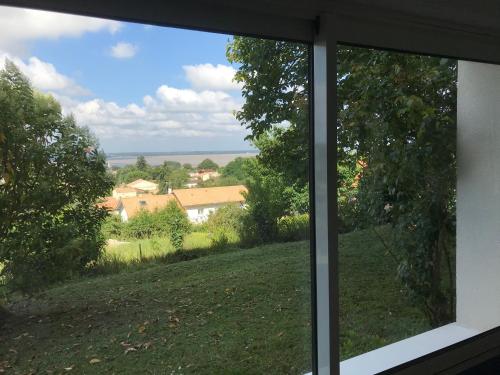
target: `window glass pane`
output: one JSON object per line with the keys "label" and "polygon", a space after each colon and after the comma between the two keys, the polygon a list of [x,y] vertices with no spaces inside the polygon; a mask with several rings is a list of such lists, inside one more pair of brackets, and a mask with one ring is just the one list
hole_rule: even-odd
{"label": "window glass pane", "polygon": [[309,196],[308,47],[300,44],[205,33],[5,7],[0,7],[0,17],[17,21],[2,26],[0,52],[0,372],[53,374],[70,373],[133,373],[190,374],[253,373],[302,374],[311,370],[311,298],[309,228]]}
{"label": "window glass pane", "polygon": [[455,321],[455,251],[456,191],[457,83],[457,60],[341,45],[338,49],[338,178],[341,358],[346,359]]}

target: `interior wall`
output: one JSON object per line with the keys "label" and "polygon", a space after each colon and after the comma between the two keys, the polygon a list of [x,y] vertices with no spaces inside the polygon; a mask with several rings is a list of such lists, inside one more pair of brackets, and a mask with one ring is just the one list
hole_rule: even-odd
{"label": "interior wall", "polygon": [[478,63],[460,61],[458,68],[458,136],[457,224],[457,323],[463,326],[480,330],[487,330],[500,325],[500,66]]}

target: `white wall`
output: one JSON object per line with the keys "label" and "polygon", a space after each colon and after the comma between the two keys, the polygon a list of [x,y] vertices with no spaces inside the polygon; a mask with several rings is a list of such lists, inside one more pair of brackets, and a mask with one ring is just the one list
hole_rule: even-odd
{"label": "white wall", "polygon": [[207,220],[209,215],[214,212],[221,207],[225,206],[224,204],[220,205],[212,204],[214,205],[193,206],[186,208],[186,212],[189,219],[192,223],[201,223]]}
{"label": "white wall", "polygon": [[459,62],[458,77],[458,161],[457,202],[457,323],[462,326],[484,330],[500,325],[500,66],[468,62]]}
{"label": "white wall", "polygon": [[128,220],[128,216],[126,210],[122,207],[119,212],[122,222],[127,222]]}

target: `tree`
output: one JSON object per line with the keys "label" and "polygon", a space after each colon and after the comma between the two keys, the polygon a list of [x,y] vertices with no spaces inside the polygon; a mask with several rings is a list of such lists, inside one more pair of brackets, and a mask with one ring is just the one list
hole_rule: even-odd
{"label": "tree", "polygon": [[137,158],[136,164],[136,168],[141,171],[145,171],[147,170],[149,166],[144,156],[143,155],[139,155]]}
{"label": "tree", "polygon": [[246,203],[245,214],[242,219],[242,224],[240,234],[242,241],[245,245],[254,245],[260,243],[271,242],[276,240],[278,235],[278,219],[283,216],[290,214],[291,200],[294,193],[294,188],[287,185],[282,175],[278,174],[255,159],[250,159],[245,168],[248,176],[247,183],[248,193],[245,194]]}
{"label": "tree", "polygon": [[367,164],[360,182],[359,204],[364,212],[371,212],[372,223],[389,222],[393,228],[393,253],[399,262],[398,275],[424,310],[434,327],[454,318],[454,293],[452,263],[455,221],[456,155],[456,101],[457,65],[455,60],[366,49],[345,47],[339,51],[338,93],[339,97],[339,139],[342,143],[340,154],[354,150],[356,157],[365,160]]}
{"label": "tree", "polygon": [[184,163],[182,166],[182,168],[186,169],[187,170],[192,170],[193,168],[192,164],[188,163]]}
{"label": "tree", "polygon": [[112,188],[112,182],[107,174],[104,153],[98,150],[97,140],[86,129],[78,127],[73,118],[62,116],[60,105],[53,97],[33,91],[29,82],[11,61],[6,61],[5,69],[0,72],[0,163],[1,167],[0,192],[0,261],[3,265],[2,273],[12,289],[30,293],[52,283],[83,271],[89,263],[98,259],[104,244],[100,229],[101,223],[107,215],[106,211],[96,207],[95,202]]}
{"label": "tree", "polygon": [[205,159],[201,162],[198,165],[198,169],[210,169],[215,170],[219,168],[219,166],[214,162],[210,159],[206,158],[208,159]]}
{"label": "tree", "polygon": [[233,177],[237,180],[239,181],[243,181],[247,178],[246,177],[244,170],[244,165],[246,161],[248,158],[237,157],[237,158],[231,161],[223,168],[222,172],[222,176],[225,177]]}
{"label": "tree", "polygon": [[[389,223],[393,227],[392,250],[399,264],[397,273],[409,291],[425,312],[433,326],[449,321],[454,313],[452,262],[455,207],[456,63],[452,60],[349,47],[338,47],[338,146],[339,192],[346,187],[349,179],[356,177],[357,161],[366,162],[354,196],[348,196],[346,201],[355,200],[357,207],[371,223]],[[244,85],[242,91],[245,103],[236,116],[250,132],[248,137],[259,149],[258,164],[271,170],[289,186],[305,189],[307,183],[308,147],[307,105],[308,99],[308,47],[300,44],[243,37],[236,37],[227,46],[227,57],[230,62],[240,64],[234,79]],[[253,195],[254,185],[249,185],[249,198]]]}
{"label": "tree", "polygon": [[256,144],[260,151],[258,158],[263,164],[281,174],[290,185],[306,186],[308,179],[309,149],[308,104],[308,47],[302,44],[235,36],[227,47],[227,57],[230,62],[240,64],[235,76],[236,81],[243,84],[242,93],[245,100],[241,110],[236,113],[236,117],[251,133],[245,138]]}
{"label": "tree", "polygon": [[190,223],[185,212],[181,209],[175,201],[170,201],[167,205],[159,214],[163,218],[167,225],[169,233],[170,241],[172,245],[176,251],[182,251],[185,236],[189,233],[190,227]]}
{"label": "tree", "polygon": [[123,184],[127,184],[134,181],[138,179],[150,179],[151,177],[149,171],[145,170],[140,170],[134,165],[128,165],[121,168],[117,171],[116,178],[116,183],[119,185]]}
{"label": "tree", "polygon": [[168,172],[161,176],[161,179],[159,185],[159,189],[160,193],[164,194],[168,193],[169,189],[173,189],[184,188],[189,179],[189,173],[185,168],[180,169],[168,170]]}

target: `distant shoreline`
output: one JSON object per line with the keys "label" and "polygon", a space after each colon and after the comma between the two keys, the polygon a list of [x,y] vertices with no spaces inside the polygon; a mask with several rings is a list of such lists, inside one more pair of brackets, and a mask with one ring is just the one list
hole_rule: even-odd
{"label": "distant shoreline", "polygon": [[253,157],[257,155],[259,151],[251,150],[246,150],[242,151],[207,151],[167,152],[136,152],[106,153],[108,164],[112,166],[122,167],[128,165],[135,164],[137,157],[141,155],[145,157],[146,161],[152,166],[160,165],[165,161],[175,161],[183,164],[187,163],[196,166],[204,159],[209,158],[220,166],[224,166],[231,161],[238,157]]}

